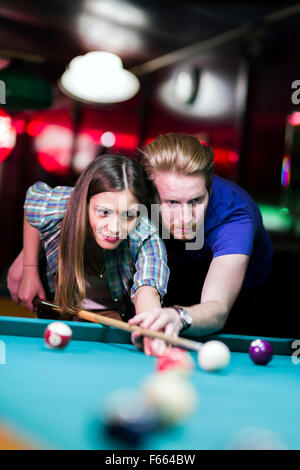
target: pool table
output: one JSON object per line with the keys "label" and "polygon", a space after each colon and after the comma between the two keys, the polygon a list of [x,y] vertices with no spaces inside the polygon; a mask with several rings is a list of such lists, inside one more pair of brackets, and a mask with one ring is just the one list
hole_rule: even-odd
{"label": "pool table", "polygon": [[[106,434],[103,417],[108,397],[116,390],[125,387],[139,387],[144,379],[155,371],[156,358],[145,355],[130,344],[130,333],[93,323],[67,322],[73,330],[73,339],[64,350],[50,350],[44,345],[43,332],[51,320],[30,318],[0,317],[0,425],[34,449],[102,450],[130,449],[127,444],[113,439]],[[300,393],[300,367],[297,350],[300,346],[300,342],[290,339],[270,338],[275,354],[271,362],[265,366],[254,365],[247,352],[252,336],[214,335],[229,346],[232,353],[230,365],[222,372],[205,372],[197,365],[189,379],[197,392],[198,402],[193,413],[177,425],[150,435],[142,444],[142,449],[163,450],[219,450],[261,447],[293,450],[300,449],[300,435],[299,431],[300,415],[299,399]],[[196,353],[191,353],[196,361]]]}

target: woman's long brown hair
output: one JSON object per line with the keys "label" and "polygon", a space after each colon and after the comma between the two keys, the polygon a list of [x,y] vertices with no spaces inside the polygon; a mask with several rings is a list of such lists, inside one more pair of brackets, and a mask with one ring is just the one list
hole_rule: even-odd
{"label": "woman's long brown hair", "polygon": [[63,220],[59,246],[58,273],[57,271],[55,301],[61,308],[63,317],[67,319],[76,314],[86,293],[86,272],[95,272],[95,264],[104,264],[103,251],[96,242],[89,223],[88,210],[90,198],[95,195],[104,192],[121,191],[127,189],[131,191],[140,204],[147,205],[147,193],[143,169],[137,162],[121,155],[102,155],[92,162],[79,177],[71,197]]}

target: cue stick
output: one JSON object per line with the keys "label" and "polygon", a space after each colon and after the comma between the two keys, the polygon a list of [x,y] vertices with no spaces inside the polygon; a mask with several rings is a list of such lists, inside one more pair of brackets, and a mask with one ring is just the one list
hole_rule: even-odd
{"label": "cue stick", "polygon": [[[113,327],[130,332],[136,331],[140,332],[142,336],[146,336],[155,339],[160,339],[174,346],[181,347],[188,350],[199,351],[202,344],[198,342],[191,340],[179,337],[172,337],[165,334],[161,332],[144,329],[136,325],[130,325],[126,322],[107,317],[97,313],[93,313],[85,310],[81,310],[76,314],[80,318],[86,320],[90,322],[97,323],[107,326]],[[56,311],[61,311],[59,306],[47,301],[36,299],[33,304],[37,307],[41,306],[49,307]]]}

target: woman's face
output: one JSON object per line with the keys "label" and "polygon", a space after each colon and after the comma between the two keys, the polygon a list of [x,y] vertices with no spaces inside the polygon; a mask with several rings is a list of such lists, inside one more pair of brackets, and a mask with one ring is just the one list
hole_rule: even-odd
{"label": "woman's face", "polygon": [[131,191],[126,189],[122,191],[108,192],[99,193],[90,198],[89,209],[89,220],[96,242],[101,248],[111,250],[116,248],[123,240],[127,238],[130,231],[134,228],[138,215],[138,207],[139,205],[137,200]]}

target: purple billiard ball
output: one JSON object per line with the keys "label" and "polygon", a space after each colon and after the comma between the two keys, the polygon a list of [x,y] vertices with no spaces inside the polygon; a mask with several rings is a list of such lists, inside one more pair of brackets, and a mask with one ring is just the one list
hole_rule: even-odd
{"label": "purple billiard ball", "polygon": [[265,365],[270,362],[273,356],[273,349],[271,344],[267,341],[259,339],[255,339],[257,340],[252,341],[249,348],[249,354],[254,363],[261,365]]}

